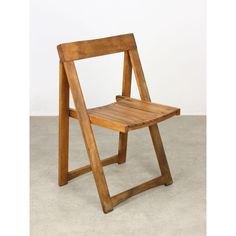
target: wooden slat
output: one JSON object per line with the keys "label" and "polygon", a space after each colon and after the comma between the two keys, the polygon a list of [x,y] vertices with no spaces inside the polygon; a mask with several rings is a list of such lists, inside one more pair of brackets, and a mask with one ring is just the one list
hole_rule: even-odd
{"label": "wooden slat", "polygon": [[126,125],[128,126],[135,122],[135,123],[138,122],[138,119],[134,117],[132,117],[132,119],[129,118],[127,113],[122,112],[118,111],[115,107],[113,110],[113,104],[112,106],[106,107],[103,109],[95,109],[93,112],[94,116],[95,115],[101,116],[105,114],[108,118],[114,119],[116,121],[121,122]]}
{"label": "wooden slat", "polygon": [[[128,131],[128,125],[120,121],[118,122],[114,120],[112,120],[112,118],[104,114],[98,114],[97,116],[95,112],[92,114],[89,113],[89,117],[91,122],[91,123],[105,128],[111,129],[117,131],[123,132],[124,133]],[[70,109],[69,112],[69,116],[76,119],[80,119],[79,118],[77,114],[76,110],[72,109]],[[89,112],[89,110],[87,111]]]}
{"label": "wooden slat", "polygon": [[137,106],[131,107],[133,106],[125,106],[119,103],[119,102],[106,106],[92,109],[91,113],[89,113],[95,116],[100,116],[105,115],[109,118],[113,119],[115,121],[119,122],[123,122],[123,124],[127,125],[128,130],[133,130],[142,127],[148,126],[157,123],[166,119],[172,116],[176,115],[176,108],[172,108],[172,111],[161,112],[156,110],[154,114],[154,112],[137,109]]}
{"label": "wooden slat", "polygon": [[[127,124],[124,120],[120,119],[116,116],[107,110],[107,106],[104,106],[104,108],[102,112],[101,109],[102,107],[89,110],[88,110],[91,123],[102,127],[111,129],[117,131],[123,132],[124,133],[128,132],[128,122]],[[69,116],[76,119],[79,119],[75,110],[74,109],[70,109]]]}
{"label": "wooden slat", "polygon": [[[154,113],[139,109],[134,108],[130,106],[125,106],[122,104],[117,103],[110,107],[111,112],[112,111],[116,111],[119,114],[123,115],[126,119],[130,121],[131,125],[133,122],[134,121],[139,121],[137,122],[143,121],[150,120],[148,119],[153,119],[157,118],[156,114]],[[159,115],[161,115],[160,112]],[[126,116],[129,115],[129,117]]]}
{"label": "wooden slat", "polygon": [[180,115],[180,109],[178,108],[164,105],[146,101],[136,99],[127,97],[125,96],[118,96],[120,95],[116,96],[116,99],[119,104],[126,105],[127,107],[131,107],[136,109],[140,109],[141,110],[164,115],[168,113],[173,113],[176,115]]}
{"label": "wooden slat", "polygon": [[160,176],[137,186],[123,192],[111,197],[112,202],[113,206],[114,207],[120,203],[133,196],[144,191],[154,187],[162,185],[166,183],[166,179],[165,176]]}
{"label": "wooden slat", "polygon": [[[110,106],[106,106],[103,108],[99,107],[101,108],[96,109],[96,108],[92,111],[92,115],[96,116],[97,117],[103,118],[107,120],[112,123],[112,122],[116,122],[124,125],[123,129],[121,130],[117,130],[123,132],[122,130],[124,130],[124,132],[128,132],[128,130],[133,130],[142,127],[148,126],[148,125],[157,123],[158,118],[153,116],[153,117],[148,116],[147,118],[139,116],[141,115],[137,115],[137,114],[142,111],[138,110],[135,112],[130,109],[125,110],[125,107],[123,107],[123,111],[118,109],[115,103]],[[98,125],[102,126],[104,125],[100,123],[96,123],[96,125]],[[122,105],[118,107],[122,108]],[[91,112],[90,115],[91,117]]]}
{"label": "wooden slat", "polygon": [[89,110],[89,114],[97,115],[101,116],[106,115],[108,118],[109,119],[116,121],[117,121],[124,124],[125,125],[129,125],[131,124],[131,120],[127,117],[127,114],[123,112],[123,113],[119,111],[115,108],[116,104],[115,103],[105,106],[92,109]]}
{"label": "wooden slat", "polygon": [[[143,127],[152,125],[162,121],[175,115],[178,115],[180,111],[178,108],[166,106],[136,99],[126,97],[122,96],[117,96],[117,103],[113,103],[105,106],[93,108],[88,110],[89,117],[92,124],[98,125],[107,128],[126,133],[130,130],[134,130]],[[69,113],[71,117],[78,118],[77,113],[75,110],[70,109],[70,113]]]}
{"label": "wooden slat", "polygon": [[[87,166],[82,167],[68,172],[68,180],[71,180],[79,176],[89,172],[92,171],[91,165],[87,165]],[[101,160],[102,167],[103,166],[105,166],[119,162],[118,161],[118,155],[113,155],[115,156],[112,156],[108,158]]]}
{"label": "wooden slat", "polygon": [[128,125],[128,130],[131,130],[136,129],[142,127],[148,126],[150,124],[157,123],[158,120],[161,115],[157,115],[152,113],[128,107],[117,104],[115,104],[115,105],[111,107],[109,112],[111,112],[116,116],[121,117],[125,120]]}
{"label": "wooden slat", "polygon": [[110,37],[92,40],[81,41],[62,44],[61,44],[57,46],[59,55],[62,62],[63,61],[71,61],[88,58],[98,56],[121,52],[136,48],[136,45],[135,40],[133,34],[124,34],[126,35],[121,35]]}

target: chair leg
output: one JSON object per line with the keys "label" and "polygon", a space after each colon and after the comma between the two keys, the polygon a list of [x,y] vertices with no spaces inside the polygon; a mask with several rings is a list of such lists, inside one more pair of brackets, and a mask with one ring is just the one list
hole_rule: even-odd
{"label": "chair leg", "polygon": [[88,151],[89,158],[92,171],[95,181],[100,199],[104,214],[105,213],[107,213],[113,210],[113,206],[109,192],[105,177],[101,161],[99,157],[98,151],[96,147],[94,148],[95,147],[91,144],[87,143],[87,146],[90,151]]}
{"label": "chair leg", "polygon": [[119,136],[119,140],[118,155],[118,164],[121,164],[126,162],[127,145],[128,138],[128,134],[126,133],[121,133],[120,131]]}
{"label": "chair leg", "polygon": [[59,118],[59,159],[59,167],[58,174],[59,172],[58,181],[59,186],[62,186],[68,183],[68,142],[69,126],[68,121],[62,118]]}
{"label": "chair leg", "polygon": [[69,135],[69,86],[63,65],[60,62],[60,73],[59,104],[59,157],[58,182],[59,186],[62,186],[68,183],[68,157]]}
{"label": "chair leg", "polygon": [[165,184],[166,186],[172,184],[173,182],[170,171],[168,163],[166,157],[163,145],[159,131],[159,129],[157,125],[151,125],[153,126],[149,126],[149,129],[151,136],[153,144],[156,154],[162,176],[165,176],[166,182]]}
{"label": "chair leg", "polygon": [[91,167],[97,188],[100,199],[102,206],[104,212],[107,213],[113,209],[113,207],[109,192],[104,174],[96,143],[90,120],[88,114],[86,106],[84,101],[82,92],[78,77],[74,63],[70,61],[71,62],[65,62],[63,63],[66,73],[72,94],[74,102],[78,116],[80,125],[82,131],[83,137],[87,151]]}

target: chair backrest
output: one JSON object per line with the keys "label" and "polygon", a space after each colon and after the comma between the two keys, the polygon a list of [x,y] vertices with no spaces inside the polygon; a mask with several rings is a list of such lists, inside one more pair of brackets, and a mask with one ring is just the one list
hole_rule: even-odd
{"label": "chair backrest", "polygon": [[132,50],[137,48],[133,34],[124,34],[126,35],[121,35],[110,37],[92,40],[81,41],[69,43],[66,43],[58,45],[58,51],[61,61],[65,62],[66,61],[71,61],[83,59],[93,57],[116,53],[124,51]]}
{"label": "chair backrest", "polygon": [[134,36],[131,32],[130,34],[121,35],[98,39],[82,41],[68,43],[64,43],[57,46],[58,52],[60,58],[60,62],[65,69],[66,75],[71,87],[71,81],[70,77],[74,79],[78,78],[75,66],[73,61],[87,58],[99,56],[116,53],[124,52],[124,65],[123,78],[122,95],[126,96],[130,96],[131,86],[132,69],[133,69],[138,87],[141,99],[150,101],[150,98],[147,86],[145,80],[144,75],[139,57],[135,40]]}

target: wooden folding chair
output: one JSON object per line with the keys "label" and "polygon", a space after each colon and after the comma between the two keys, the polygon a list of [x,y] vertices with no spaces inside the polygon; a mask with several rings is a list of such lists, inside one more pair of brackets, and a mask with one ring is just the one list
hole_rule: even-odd
{"label": "wooden folding chair", "polygon": [[[57,47],[60,59],[60,78],[59,113],[59,185],[62,186],[68,183],[72,179],[88,172],[92,171],[104,213],[112,211],[115,206],[128,198],[153,187],[161,185],[169,185],[173,182],[158,128],[157,123],[180,113],[180,109],[168,106],[152,103],[149,94],[137,49],[135,39],[133,34],[122,35],[99,39],[61,44]],[[150,132],[153,144],[162,175],[140,185],[111,197],[107,185],[103,170],[103,166],[116,163],[120,164],[126,162],[126,156],[128,131],[144,127],[148,127]],[[76,60],[120,52],[124,52],[124,62],[122,96],[116,96],[116,102],[104,106],[88,109],[86,107],[74,62]],[[81,128],[89,159],[90,165],[70,171],[68,171],[69,117],[78,119]],[[91,124],[111,129],[119,132],[119,141],[118,154],[100,161],[100,159]],[[133,69],[140,94],[141,100],[130,98],[131,88],[131,79],[132,69]],[[71,91],[75,106],[75,110],[69,108],[69,88]]]}

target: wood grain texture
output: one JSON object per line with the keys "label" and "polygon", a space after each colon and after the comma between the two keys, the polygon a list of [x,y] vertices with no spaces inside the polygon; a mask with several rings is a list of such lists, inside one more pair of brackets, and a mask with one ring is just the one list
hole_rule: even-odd
{"label": "wood grain texture", "polygon": [[141,63],[137,49],[132,49],[134,50],[130,50],[129,53],[131,61],[132,67],[134,71],[135,76],[138,88],[140,96],[142,100],[151,101],[146,82],[144,75],[144,74]]}
{"label": "wood grain texture", "polygon": [[61,44],[57,46],[58,51],[61,61],[71,61],[88,58],[92,57],[99,56],[116,53],[125,51],[136,48],[136,45],[135,40],[133,34],[124,34],[126,35],[121,35],[110,37],[92,40],[81,41],[69,43]]}
{"label": "wood grain texture", "polygon": [[116,96],[117,103],[118,101],[119,103],[119,104],[141,110],[153,113],[167,115],[167,114],[176,115],[180,115],[180,109],[178,108],[160,104],[155,103],[143,100],[136,99],[124,96],[119,96],[120,95]]}
{"label": "wood grain texture", "polygon": [[133,196],[137,194],[147,190],[154,187],[162,185],[166,182],[164,176],[160,176],[137,186],[111,197],[113,206],[114,207],[120,203]]}
{"label": "wood grain texture", "polygon": [[68,169],[68,158],[69,136],[69,86],[64,68],[63,64],[61,63],[60,62],[59,69],[59,153],[58,174],[58,182],[59,186],[62,186],[68,183],[67,177]]}
{"label": "wood grain texture", "polygon": [[87,151],[89,157],[90,163],[92,169],[96,184],[103,210],[106,213],[113,210],[113,207],[111,201],[109,192],[104,174],[101,162],[99,156],[95,140],[87,110],[84,100],[80,84],[78,78],[75,66],[73,62],[65,62],[64,65],[67,76],[71,90],[75,105],[77,114],[78,115],[81,128]]}
{"label": "wood grain texture", "polygon": [[[87,165],[87,166],[82,167],[68,172],[68,180],[71,180],[79,176],[89,172],[92,171],[91,165]],[[108,158],[101,160],[101,162],[102,166],[106,166],[111,164],[118,163],[118,155],[113,155],[115,156],[112,156]]]}
{"label": "wood grain texture", "polygon": [[162,176],[165,176],[166,181],[165,184],[166,186],[172,184],[173,182],[169,166],[167,160],[165,152],[161,138],[158,126],[156,125],[151,125],[153,126],[149,126],[149,129],[153,144],[154,148],[157,158]]}
{"label": "wood grain texture", "polygon": [[118,164],[121,164],[126,162],[127,149],[128,137],[128,133],[125,133],[119,132],[119,137],[118,152]]}
{"label": "wood grain texture", "polygon": [[[178,115],[180,111],[179,108],[172,107],[140,100],[126,97],[122,96],[117,96],[117,102],[105,106],[88,109],[88,113],[91,123],[102,127],[112,129],[123,133],[140,128],[149,126],[165,120],[173,116]],[[78,118],[76,111],[72,109],[70,109],[69,115],[74,118]],[[126,141],[120,139],[120,142],[124,142],[124,146]]]}
{"label": "wood grain texture", "polygon": [[129,54],[129,51],[125,51],[124,54],[124,59],[123,72],[122,89],[122,95],[125,96],[130,97],[131,93],[132,71],[132,67]]}

